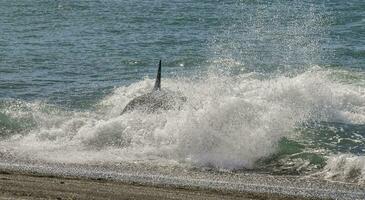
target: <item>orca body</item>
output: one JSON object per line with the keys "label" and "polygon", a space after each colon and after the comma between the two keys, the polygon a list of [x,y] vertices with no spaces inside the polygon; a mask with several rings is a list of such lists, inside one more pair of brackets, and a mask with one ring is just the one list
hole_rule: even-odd
{"label": "orca body", "polygon": [[146,94],[137,97],[130,101],[125,107],[122,112],[122,114],[135,110],[143,111],[149,113],[153,113],[158,111],[165,110],[180,109],[185,101],[186,103],[186,97],[181,94],[180,92],[176,92],[168,90],[161,90],[161,60],[160,60],[156,79],[154,87],[152,91]]}

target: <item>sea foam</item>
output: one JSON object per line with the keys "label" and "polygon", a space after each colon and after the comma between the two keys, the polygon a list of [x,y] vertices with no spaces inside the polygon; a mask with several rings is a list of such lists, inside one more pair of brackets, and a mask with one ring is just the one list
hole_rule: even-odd
{"label": "sea foam", "polygon": [[90,110],[86,111],[73,111],[65,110],[43,103],[16,103],[20,105],[3,108],[7,116],[14,120],[27,118],[33,125],[1,140],[1,152],[10,154],[19,159],[41,160],[46,162],[69,163],[111,163],[140,161],[145,162],[155,161],[160,163],[169,162],[224,169],[255,168],[255,164],[258,159],[269,156],[276,152],[278,143],[281,138],[299,134],[295,129],[309,122],[320,121],[351,123],[365,123],[365,96],[360,87],[332,80],[334,71],[314,67],[305,72],[291,76],[276,76],[265,78],[255,73],[249,73],[233,76],[211,73],[202,78],[190,78],[164,79],[162,87],[183,93],[188,99],[182,110],[173,110],[150,113],[135,111],[121,115],[123,108],[132,98],[150,91],[154,81],[148,78],[127,86],[118,87]]}

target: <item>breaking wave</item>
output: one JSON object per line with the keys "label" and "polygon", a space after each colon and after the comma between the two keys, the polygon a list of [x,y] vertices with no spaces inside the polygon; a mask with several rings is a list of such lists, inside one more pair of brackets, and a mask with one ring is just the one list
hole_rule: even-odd
{"label": "breaking wave", "polygon": [[[249,73],[233,76],[211,73],[202,78],[189,78],[165,79],[162,87],[181,92],[188,98],[182,110],[172,110],[149,114],[137,111],[120,115],[124,107],[131,99],[150,90],[154,81],[147,78],[131,85],[117,88],[88,111],[79,111],[63,109],[43,102],[26,102],[9,100],[1,102],[1,141],[0,154],[3,158],[63,163],[79,163],[83,164],[133,162],[148,162],[181,164],[222,169],[252,169],[259,168],[260,159],[269,158],[278,153],[284,147],[283,138],[302,145],[300,153],[321,152],[321,144],[311,148],[314,141],[297,130],[316,122],[335,122],[347,124],[361,124],[365,122],[365,96],[361,86],[333,80],[337,72],[316,67],[305,72],[292,76],[263,77],[259,74]],[[327,172],[326,177],[348,177],[354,175],[348,166],[356,165],[361,171],[356,179],[363,180],[363,159],[350,157],[330,158],[324,170]],[[328,151],[323,156],[329,155],[334,152]]]}
{"label": "breaking wave", "polygon": [[333,181],[348,182],[363,184],[365,184],[365,157],[363,156],[357,156],[350,154],[341,154],[339,155],[331,156],[328,160],[326,165],[322,171],[314,175],[318,175],[325,178],[325,179]]}

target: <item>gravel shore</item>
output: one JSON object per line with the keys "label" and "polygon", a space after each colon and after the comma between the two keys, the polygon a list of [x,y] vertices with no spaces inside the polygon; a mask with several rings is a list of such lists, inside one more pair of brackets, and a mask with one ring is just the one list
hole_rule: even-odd
{"label": "gravel shore", "polygon": [[102,180],[97,180],[77,178],[70,178],[34,175],[30,174],[25,174],[10,172],[2,172],[0,175],[0,199],[86,199],[136,199],[138,200],[155,199],[237,199],[249,200],[250,199],[271,199],[275,200],[284,199],[305,199],[303,198],[275,195],[271,194],[245,193],[240,192],[234,193],[209,190],[193,190],[180,188],[162,187],[155,187],[133,184],[128,184],[119,182]]}

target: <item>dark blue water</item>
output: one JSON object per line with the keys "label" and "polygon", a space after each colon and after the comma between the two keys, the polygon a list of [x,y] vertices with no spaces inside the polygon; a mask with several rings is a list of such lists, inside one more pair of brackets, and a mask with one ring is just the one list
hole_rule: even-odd
{"label": "dark blue water", "polygon": [[[55,162],[120,162],[128,160],[161,160],[214,168],[237,169],[247,168],[264,171],[295,174],[324,170],[324,177],[345,180],[352,174],[352,169],[359,174],[352,182],[364,181],[365,113],[365,1],[360,0],[340,1],[274,1],[223,1],[157,0],[153,1],[111,0],[106,1],[90,0],[41,0],[1,0],[0,5],[0,133],[4,138],[0,155],[11,151],[14,157]],[[126,103],[138,94],[149,91],[159,58],[163,60],[163,87],[182,91],[188,98],[188,105],[179,113],[165,113],[151,117],[140,113],[123,116],[119,115]]]}

